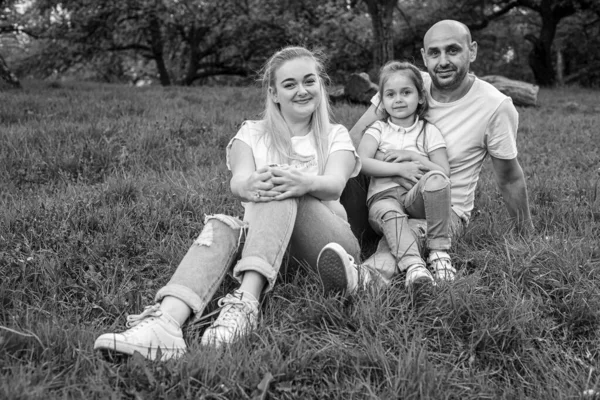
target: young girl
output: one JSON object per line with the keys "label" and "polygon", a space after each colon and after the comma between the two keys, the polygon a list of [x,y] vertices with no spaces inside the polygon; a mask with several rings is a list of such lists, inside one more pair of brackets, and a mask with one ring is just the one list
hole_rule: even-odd
{"label": "young girl", "polygon": [[[421,73],[415,66],[407,62],[392,61],[383,66],[380,73],[379,92],[383,119],[372,124],[366,131],[357,150],[363,162],[362,172],[372,177],[367,196],[367,203],[369,210],[369,222],[378,233],[383,234],[395,258],[400,271],[406,271],[406,286],[410,287],[417,283],[434,283],[434,279],[420,254],[416,237],[408,225],[407,218],[427,219],[427,246],[430,252],[428,261],[438,280],[454,280],[454,271],[447,251],[450,247],[451,200],[450,196],[449,165],[445,142],[439,130],[424,119],[428,106]],[[409,178],[414,185],[409,191],[394,179],[400,175]]]}
{"label": "young girl", "polygon": [[259,121],[246,121],[227,147],[227,163],[232,172],[231,187],[233,195],[240,199],[245,208],[243,221],[224,215],[208,216],[203,230],[179,265],[169,283],[157,292],[155,305],[147,307],[140,315],[128,316],[128,330],[120,334],[110,333],[102,335],[95,342],[94,349],[127,354],[137,351],[149,359],[157,359],[160,350],[163,359],[178,357],[187,350],[180,326],[191,316],[199,318],[241,250],[241,257],[233,269],[233,277],[241,283],[239,289],[219,300],[220,315],[203,334],[202,344],[218,346],[230,343],[254,330],[257,325],[260,295],[273,289],[284,254],[288,249],[291,256],[315,266],[319,252],[325,244],[335,239],[349,254],[359,254],[359,244],[350,229],[345,212],[338,200],[347,180],[359,172],[360,163],[345,127],[331,123],[328,98],[324,85],[325,74],[322,63],[315,54],[302,47],[288,47],[274,54],[265,65],[262,80],[266,105],[263,119]]}

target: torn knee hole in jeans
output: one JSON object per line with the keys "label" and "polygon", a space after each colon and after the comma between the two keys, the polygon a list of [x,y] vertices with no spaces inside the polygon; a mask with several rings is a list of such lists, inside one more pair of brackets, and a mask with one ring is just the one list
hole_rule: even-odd
{"label": "torn knee hole in jeans", "polygon": [[248,226],[248,224],[234,217],[223,214],[217,214],[213,215],[205,215],[204,223],[205,225],[198,238],[194,241],[194,245],[210,247],[214,240],[214,229],[213,224],[209,224],[208,222],[213,219],[220,221],[232,229],[239,229],[238,244],[237,242],[238,247],[240,246],[245,230]]}

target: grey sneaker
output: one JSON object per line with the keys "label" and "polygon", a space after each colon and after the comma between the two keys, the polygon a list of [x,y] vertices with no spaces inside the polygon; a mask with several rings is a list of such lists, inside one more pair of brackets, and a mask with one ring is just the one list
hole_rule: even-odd
{"label": "grey sneaker", "polygon": [[317,261],[317,269],[323,285],[325,294],[334,293],[354,294],[360,287],[364,288],[370,280],[370,275],[366,269],[356,264],[353,257],[348,254],[341,245],[334,243],[329,243],[320,251]]}
{"label": "grey sneaker", "polygon": [[435,286],[435,282],[433,277],[430,271],[424,265],[416,264],[411,266],[407,269],[405,282],[405,286],[409,289],[417,289],[424,286]]}
{"label": "grey sneaker", "polygon": [[437,280],[442,281],[449,282],[454,281],[456,273],[456,269],[452,265],[450,256],[444,251],[431,251],[428,258],[428,262],[434,272],[434,275]]}
{"label": "grey sneaker", "polygon": [[147,307],[140,315],[128,315],[126,324],[129,329],[121,333],[107,333],[98,337],[94,344],[94,349],[107,352],[113,352],[130,355],[137,351],[147,359],[156,360],[160,352],[161,360],[176,359],[185,353],[187,349],[180,326],[172,318],[159,309],[159,304]]}
{"label": "grey sneaker", "polygon": [[218,304],[221,309],[219,316],[210,327],[206,329],[202,337],[201,344],[208,345],[219,347],[224,344],[230,344],[256,329],[259,310],[259,302],[252,296],[240,290],[235,291],[220,299]]}

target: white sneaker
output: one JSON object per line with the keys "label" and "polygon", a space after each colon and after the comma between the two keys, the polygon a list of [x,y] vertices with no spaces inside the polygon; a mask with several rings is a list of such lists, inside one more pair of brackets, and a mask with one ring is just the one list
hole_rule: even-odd
{"label": "white sneaker", "polygon": [[174,359],[179,357],[185,353],[187,348],[179,324],[168,315],[159,309],[159,304],[147,307],[140,315],[128,315],[126,324],[129,329],[121,333],[109,333],[99,336],[94,343],[94,349],[131,355],[136,351],[146,358],[152,360],[156,360],[160,351],[162,360]]}
{"label": "white sneaker", "polygon": [[435,282],[433,277],[430,271],[423,265],[419,264],[416,264],[411,266],[407,269],[405,282],[405,286],[410,289],[416,289],[419,287],[429,285],[435,286]]}
{"label": "white sneaker", "polygon": [[328,243],[320,252],[317,261],[317,269],[323,285],[325,294],[334,293],[354,294],[360,287],[365,287],[370,280],[370,273],[364,268],[356,264],[353,257],[348,254],[342,246],[336,243]]}
{"label": "white sneaker", "polygon": [[259,310],[259,302],[249,293],[239,290],[234,291],[218,301],[218,305],[221,309],[219,316],[210,327],[206,329],[202,337],[201,343],[204,345],[210,345],[218,347],[224,344],[229,344],[246,335],[256,329]]}
{"label": "white sneaker", "polygon": [[435,278],[440,281],[450,282],[455,280],[456,270],[452,265],[450,256],[444,251],[431,251],[428,258],[428,264],[430,264],[431,268],[434,272]]}

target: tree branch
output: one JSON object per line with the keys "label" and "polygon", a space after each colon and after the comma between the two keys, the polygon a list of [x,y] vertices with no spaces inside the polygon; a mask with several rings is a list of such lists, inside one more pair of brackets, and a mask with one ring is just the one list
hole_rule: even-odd
{"label": "tree branch", "polygon": [[15,26],[11,25],[0,25],[0,34],[16,32],[19,29]]}
{"label": "tree branch", "polygon": [[582,69],[577,72],[564,77],[564,82],[567,83],[571,83],[577,81],[581,78],[589,74],[591,74],[595,75],[599,73],[597,69],[600,69],[600,62],[593,64],[586,67]]}
{"label": "tree branch", "polygon": [[2,25],[4,26],[0,26],[0,36],[1,34],[12,33],[22,33],[27,35],[35,39],[39,39],[40,35],[28,29],[20,27],[16,25]]}
{"label": "tree branch", "polygon": [[511,10],[515,8],[520,5],[520,0],[509,0],[508,2],[499,8],[495,11],[488,15],[484,15],[483,19],[475,23],[468,24],[470,30],[479,30],[483,29],[488,26],[490,22],[499,17],[507,13]]}
{"label": "tree branch", "polygon": [[108,51],[122,51],[133,50],[146,51],[151,52],[151,48],[148,46],[135,43],[131,44],[123,45],[118,45],[110,46],[105,49]]}
{"label": "tree branch", "polygon": [[528,41],[534,45],[540,40],[537,37],[530,33],[529,33],[524,36],[524,39]]}
{"label": "tree branch", "polygon": [[517,0],[518,5],[521,6],[528,8],[537,12],[541,12],[541,3],[536,0]]}
{"label": "tree branch", "polygon": [[234,75],[243,77],[248,76],[248,71],[243,68],[232,66],[223,65],[222,63],[204,63],[202,64],[198,64],[197,71],[189,80],[190,83],[202,78],[219,75]]}
{"label": "tree branch", "polygon": [[408,18],[404,12],[397,3],[396,5],[396,9],[402,17],[404,20],[409,29],[412,33],[413,36],[416,36],[416,32],[413,26],[411,26],[411,25]]}

